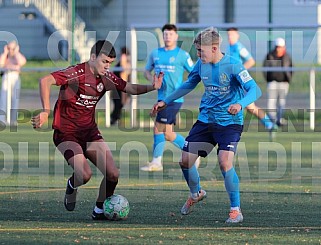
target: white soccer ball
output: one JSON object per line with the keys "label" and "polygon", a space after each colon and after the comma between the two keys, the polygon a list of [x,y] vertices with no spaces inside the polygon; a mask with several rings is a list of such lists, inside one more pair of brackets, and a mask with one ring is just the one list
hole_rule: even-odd
{"label": "white soccer ball", "polygon": [[123,196],[121,195],[114,194],[106,199],[104,202],[103,208],[104,210],[104,215],[110,220],[123,220],[127,219],[129,212],[130,209],[128,200]]}

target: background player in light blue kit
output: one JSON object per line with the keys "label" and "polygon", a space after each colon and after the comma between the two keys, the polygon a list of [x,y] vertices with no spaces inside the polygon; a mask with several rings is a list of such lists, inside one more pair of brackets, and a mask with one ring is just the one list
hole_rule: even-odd
{"label": "background player in light blue kit", "polygon": [[[236,59],[239,59],[242,63],[245,69],[249,69],[255,65],[255,61],[251,54],[240,41],[240,35],[238,29],[234,27],[232,27],[227,29],[227,33],[228,39],[229,44],[227,52],[228,54]],[[247,111],[257,117],[264,126],[268,131],[269,129],[271,141],[272,139],[274,134],[272,133],[277,130],[277,125],[274,124],[270,117],[266,114],[264,110],[253,103],[251,103],[246,107]]]}
{"label": "background player in light blue kit", "polygon": [[199,174],[194,164],[195,160],[200,156],[204,157],[208,155],[213,149],[217,145],[218,160],[224,180],[226,189],[230,199],[230,209],[229,218],[225,221],[228,223],[238,223],[243,221],[243,216],[241,212],[240,203],[239,178],[233,166],[234,155],[243,129],[243,109],[261,96],[261,90],[240,61],[232,57],[222,53],[220,49],[221,38],[215,28],[209,28],[197,34],[194,43],[199,58],[193,70],[189,75],[187,81],[180,86],[175,92],[168,96],[163,100],[154,105],[151,113],[156,114],[173,101],[185,95],[194,89],[201,80],[205,88],[200,105],[200,111],[197,122],[193,126],[185,142],[180,163],[182,171],[190,190],[190,195],[181,210],[182,215],[189,214],[195,204],[206,197],[206,192],[201,188]]}
{"label": "background player in light blue kit", "polygon": [[[185,70],[189,72],[192,70],[194,64],[189,54],[177,46],[178,35],[176,26],[172,24],[165,24],[162,28],[164,42],[165,46],[152,51],[147,62],[144,75],[149,81],[153,81],[153,76],[151,72],[154,71],[157,75],[160,71],[164,72],[163,84],[161,88],[158,92],[158,101],[162,100],[169,95],[183,83],[183,75]],[[174,100],[169,104],[166,109],[159,113],[155,121],[154,130],[153,158],[151,162],[141,168],[144,171],[163,171],[162,161],[162,157],[166,140],[171,142],[182,150],[185,139],[182,135],[174,132],[174,126],[176,122],[176,117],[184,100],[182,97]]]}
{"label": "background player in light blue kit", "polygon": [[[229,44],[227,52],[229,55],[241,61],[245,69],[249,69],[255,65],[255,61],[251,54],[239,40],[240,35],[239,34],[238,29],[234,27],[227,29],[228,40]],[[255,103],[251,103],[246,107],[247,111],[257,117],[260,121],[270,133],[270,139],[271,141],[274,136],[273,132],[274,133],[277,129],[277,125],[275,125],[271,119],[265,112],[262,108],[258,107]]]}

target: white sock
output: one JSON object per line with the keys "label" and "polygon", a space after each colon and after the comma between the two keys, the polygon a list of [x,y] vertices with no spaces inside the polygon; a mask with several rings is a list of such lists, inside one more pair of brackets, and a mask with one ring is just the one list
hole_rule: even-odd
{"label": "white sock", "polygon": [[103,209],[97,208],[99,207],[95,206],[94,211],[94,212],[99,214],[102,213],[103,213]]}
{"label": "white sock", "polygon": [[150,162],[156,164],[161,165],[162,156],[158,156],[160,157],[153,157],[152,161]]}
{"label": "white sock", "polygon": [[201,192],[196,192],[198,193],[191,193],[191,197],[194,198],[194,199],[199,197],[199,193]]}

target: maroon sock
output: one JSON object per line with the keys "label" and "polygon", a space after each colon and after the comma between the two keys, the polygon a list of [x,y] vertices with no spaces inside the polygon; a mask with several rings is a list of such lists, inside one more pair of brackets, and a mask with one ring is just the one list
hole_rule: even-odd
{"label": "maroon sock", "polygon": [[114,193],[114,191],[118,183],[118,180],[115,182],[110,181],[106,180],[106,198],[112,196]]}

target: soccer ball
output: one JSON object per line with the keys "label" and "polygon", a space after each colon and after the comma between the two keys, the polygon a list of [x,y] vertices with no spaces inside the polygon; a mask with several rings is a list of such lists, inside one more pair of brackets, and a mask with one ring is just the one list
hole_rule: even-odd
{"label": "soccer ball", "polygon": [[104,214],[109,220],[123,220],[127,219],[128,214],[130,209],[128,200],[123,196],[121,195],[114,194],[106,199],[103,204]]}

